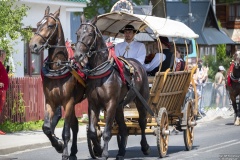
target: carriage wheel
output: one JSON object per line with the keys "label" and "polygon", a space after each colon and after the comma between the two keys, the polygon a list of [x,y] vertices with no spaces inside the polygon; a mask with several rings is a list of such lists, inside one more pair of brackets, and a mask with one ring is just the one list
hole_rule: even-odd
{"label": "carriage wheel", "polygon": [[166,156],[168,148],[169,136],[170,133],[168,128],[169,128],[168,120],[168,116],[167,112],[165,108],[160,108],[160,110],[158,114],[158,118],[157,135],[157,146],[159,154],[160,157],[162,158]]}
{"label": "carriage wheel", "polygon": [[186,115],[187,121],[187,126],[185,130],[183,131],[183,135],[185,146],[187,151],[190,151],[192,149],[194,137],[194,127],[196,124],[194,113],[193,109],[192,104],[191,102],[187,102],[185,105],[185,110],[187,117]]}
{"label": "carriage wheel", "polygon": [[[87,135],[87,140],[89,152],[92,158],[94,159],[98,159],[98,158],[102,156],[97,154],[99,153],[96,153],[96,151],[94,151],[94,145],[92,141],[88,136],[88,133]],[[101,133],[100,126],[98,126],[98,131],[97,132],[98,138],[98,142],[101,147],[101,140],[102,134]],[[88,124],[87,126],[87,134],[88,132]]]}

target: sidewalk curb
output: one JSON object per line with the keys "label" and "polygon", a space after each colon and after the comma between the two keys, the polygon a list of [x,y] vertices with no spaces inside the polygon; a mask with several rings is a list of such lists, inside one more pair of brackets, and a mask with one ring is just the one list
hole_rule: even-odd
{"label": "sidewalk curb", "polygon": [[[44,147],[49,147],[47,146],[51,147],[51,145],[50,141],[48,142],[38,143],[25,145],[21,146],[18,146],[9,148],[1,149],[0,152],[0,156],[2,155],[6,155],[11,154],[17,152],[28,150],[36,149]],[[87,140],[87,137],[81,137],[77,139],[77,143],[79,143],[83,141]],[[70,144],[71,146],[72,139],[71,139],[68,144]]]}

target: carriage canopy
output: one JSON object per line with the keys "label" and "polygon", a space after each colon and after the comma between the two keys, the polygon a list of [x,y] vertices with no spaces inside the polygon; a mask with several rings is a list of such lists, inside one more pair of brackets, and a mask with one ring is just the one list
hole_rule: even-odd
{"label": "carriage canopy", "polygon": [[130,24],[132,25],[141,32],[150,34],[155,37],[162,36],[177,38],[194,39],[199,37],[199,35],[197,34],[191,29],[188,26],[181,22],[165,18],[155,17],[156,16],[143,15],[133,14],[125,12],[121,12],[117,11],[118,12],[113,12],[105,14],[98,16],[97,27],[99,28],[103,35],[109,36],[112,37],[122,37],[123,35],[119,33],[119,29],[120,31],[125,25]]}

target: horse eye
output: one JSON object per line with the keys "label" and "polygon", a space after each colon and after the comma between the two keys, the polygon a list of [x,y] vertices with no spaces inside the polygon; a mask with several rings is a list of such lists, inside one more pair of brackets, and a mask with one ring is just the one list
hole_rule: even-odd
{"label": "horse eye", "polygon": [[53,28],[55,26],[53,25],[48,25],[48,28]]}
{"label": "horse eye", "polygon": [[89,33],[89,36],[93,36],[93,33]]}

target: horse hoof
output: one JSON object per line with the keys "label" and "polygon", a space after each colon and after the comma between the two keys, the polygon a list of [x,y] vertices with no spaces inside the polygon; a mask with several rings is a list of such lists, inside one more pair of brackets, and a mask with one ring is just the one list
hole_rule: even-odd
{"label": "horse hoof", "polygon": [[55,148],[58,153],[63,153],[64,144],[63,141],[59,140],[58,141],[58,147]]}
{"label": "horse hoof", "polygon": [[116,160],[124,160],[124,157],[122,156],[116,156]]}
{"label": "horse hoof", "polygon": [[239,121],[234,123],[235,126],[239,126],[240,125]]}
{"label": "horse hoof", "polygon": [[68,160],[69,158],[69,156],[63,155],[62,158],[62,160]]}
{"label": "horse hoof", "polygon": [[75,154],[74,156],[70,156],[69,159],[70,160],[77,160],[77,158]]}
{"label": "horse hoof", "polygon": [[151,149],[149,145],[147,144],[146,146],[141,148],[142,151],[144,155],[149,155],[151,151]]}

